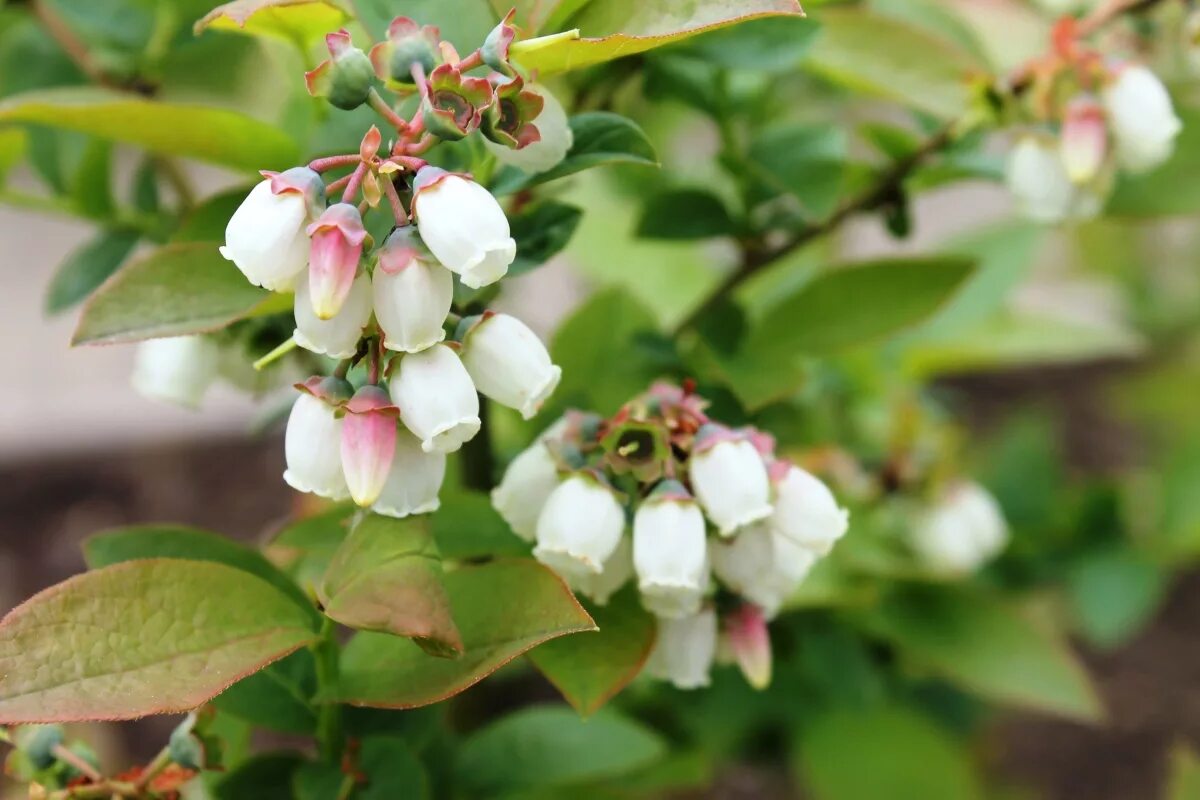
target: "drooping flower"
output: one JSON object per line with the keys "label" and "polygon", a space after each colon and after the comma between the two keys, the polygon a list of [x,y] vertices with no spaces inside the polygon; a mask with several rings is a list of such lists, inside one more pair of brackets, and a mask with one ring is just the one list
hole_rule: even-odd
{"label": "drooping flower", "polygon": [[711,554],[713,571],[724,585],[763,609],[768,618],[774,617],[788,598],[793,594],[817,559],[816,555],[760,523],[742,529],[731,539],[712,543]]}
{"label": "drooping flower", "polygon": [[420,244],[412,227],[398,228],[388,239],[379,253],[379,262],[372,277],[375,315],[384,335],[384,347],[391,350],[411,353],[418,352],[442,341],[445,337],[444,323],[452,305],[453,295],[453,281],[451,273],[435,262]]}
{"label": "drooping flower", "polygon": [[603,565],[600,574],[578,574],[567,576],[570,587],[578,593],[582,594],[600,606],[606,605],[613,595],[623,587],[634,575],[633,556],[633,547],[629,536],[621,536],[616,548]]}
{"label": "drooping flower", "polygon": [[768,521],[773,530],[820,556],[827,554],[835,542],[845,534],[849,523],[849,512],[839,506],[831,491],[823,482],[803,469],[783,461],[777,461],[771,466],[770,473],[775,492],[775,507]]}
{"label": "drooping flower", "polygon": [[364,508],[372,506],[381,496],[393,461],[397,438],[396,409],[383,389],[374,385],[365,385],[358,389],[345,406],[340,451],[345,480],[351,497],[356,504]]}
{"label": "drooping flower", "polygon": [[752,604],[746,603],[726,615],[722,620],[724,634],[734,657],[748,683],[755,689],[762,690],[770,684],[772,671],[772,658],[770,638],[763,610]]}
{"label": "drooping flower", "polygon": [[301,275],[297,282],[294,303],[296,327],[293,335],[298,345],[312,352],[335,358],[347,358],[354,355],[364,327],[369,323],[372,311],[372,298],[370,279],[364,272],[354,280],[338,313],[329,320],[319,319],[313,311],[310,295],[308,274]]}
{"label": "drooping flower", "polygon": [[710,672],[716,653],[718,634],[718,622],[715,612],[710,609],[704,609],[694,615],[678,619],[659,619],[657,640],[645,667],[648,674],[670,682],[679,689],[689,690],[708,686],[710,682]]}
{"label": "drooping flower", "polygon": [[492,504],[500,515],[521,538],[531,542],[536,538],[537,522],[547,499],[559,483],[558,466],[544,440],[540,438],[511,461],[501,481],[491,492]]}
{"label": "drooping flower", "polygon": [[1076,184],[1086,184],[1095,179],[1103,166],[1107,149],[1107,125],[1103,108],[1095,98],[1085,95],[1072,100],[1065,113],[1060,141],[1060,150],[1063,164],[1069,179]]}
{"label": "drooping flower", "polygon": [[369,56],[376,73],[381,80],[390,81],[404,85],[412,85],[415,81],[412,73],[415,64],[428,75],[439,63],[440,31],[435,26],[420,26],[409,17],[395,17],[390,24],[387,33],[387,39],[372,48]]}
{"label": "drooping flower", "polygon": [[698,611],[707,586],[709,570],[704,518],[700,508],[679,481],[668,480],[660,483],[638,508],[633,522],[633,558],[643,605],[658,616],[672,618],[690,616]]}
{"label": "drooping flower", "polygon": [[200,335],[145,340],[138,345],[131,380],[134,389],[145,397],[190,408],[198,407],[204,395],[217,378],[220,361],[220,348],[212,338]]}
{"label": "drooping flower", "polygon": [[281,173],[263,173],[267,178],[256,185],[232,216],[226,228],[226,244],[218,249],[225,258],[234,262],[251,283],[273,291],[286,291],[291,289],[297,274],[303,270],[309,258],[309,242],[304,229],[306,224],[324,205],[324,188],[319,174],[306,167],[297,167]]}
{"label": "drooping flower", "polygon": [[945,491],[939,501],[917,521],[911,540],[914,550],[929,567],[937,571],[957,575],[970,573],[1001,551],[1007,542],[1008,532],[1002,512],[994,497],[979,484],[965,481],[954,484]]}
{"label": "drooping flower", "polygon": [[520,411],[524,419],[531,419],[558,385],[562,370],[552,363],[544,344],[523,322],[507,314],[489,312],[470,322],[463,336],[463,362],[480,392],[500,404]]}
{"label": "drooping flower", "polygon": [[333,500],[344,500],[349,494],[342,466],[341,447],[343,420],[336,417],[336,404],[349,400],[351,391],[349,384],[336,378],[314,378],[305,384],[291,411],[285,431],[285,456],[287,468],[283,475],[285,482],[299,491],[312,493]]}
{"label": "drooping flower", "polygon": [[352,110],[366,101],[373,77],[374,68],[367,54],[352,45],[350,34],[344,29],[326,35],[325,40],[331,57],[304,75],[310,96],[327,98],[332,105],[343,110]]}
{"label": "drooping flower", "polygon": [[689,465],[692,487],[699,502],[722,536],[730,536],[740,528],[768,517],[772,512],[770,501],[770,485],[766,466],[754,444],[719,425],[707,424],[698,432]]}
{"label": "drooping flower", "polygon": [[586,473],[576,473],[563,480],[548,497],[538,520],[534,556],[570,580],[573,576],[598,575],[619,544],[625,525],[624,511],[613,490],[597,476]]}
{"label": "drooping flower", "polygon": [[449,345],[437,344],[420,352],[402,356],[389,382],[391,397],[399,409],[402,423],[419,439],[424,452],[454,452],[477,434],[481,426],[478,397],[471,379],[458,356]]}
{"label": "drooping flower", "polygon": [[426,129],[435,135],[446,140],[462,139],[480,126],[484,111],[493,103],[493,87],[485,78],[465,76],[453,64],[445,63],[435,68],[429,76],[427,89],[422,98],[422,112]]}
{"label": "drooping flower", "polygon": [[388,516],[400,518],[415,514],[432,513],[440,507],[439,492],[445,476],[446,466],[446,454],[438,452],[428,453],[422,449],[419,441],[406,431],[402,430],[397,433],[395,449],[387,479],[380,495],[372,507],[373,511]]}
{"label": "drooping flower", "polygon": [[1175,139],[1182,129],[1182,123],[1175,113],[1171,98],[1164,85],[1152,71],[1144,66],[1131,64],[1119,67],[1115,79],[1102,91],[1102,99],[1109,118],[1118,157],[1123,167],[1130,172],[1146,172],[1164,163],[1172,155]]}
{"label": "drooping flower", "polygon": [[464,285],[470,288],[478,288],[492,283],[503,277],[515,257],[516,245],[510,234],[509,222],[494,197],[482,186],[464,177],[427,166],[418,171],[414,184],[413,210],[422,240],[442,265],[459,275]]}
{"label": "drooping flower", "polygon": [[543,86],[538,84],[530,84],[525,87],[524,93],[533,93],[542,99],[542,111],[533,118],[540,137],[535,141],[529,142],[517,149],[485,139],[485,146],[502,163],[510,165],[529,173],[545,172],[560,163],[574,145],[573,133],[565,110],[555,96]]}
{"label": "drooping flower", "polygon": [[311,239],[309,262],[308,285],[313,313],[321,320],[329,320],[339,312],[355,279],[364,242],[367,236],[358,208],[350,203],[338,203],[328,207],[317,221],[308,226],[307,232]]}
{"label": "drooping flower", "polygon": [[1093,218],[1100,212],[1104,199],[1097,179],[1085,186],[1078,186],[1071,181],[1058,148],[1053,142],[1035,134],[1029,134],[1020,138],[1010,153],[1006,169],[1006,183],[1015,200],[1019,211],[1023,216],[1039,222],[1054,223],[1065,221],[1080,221]]}

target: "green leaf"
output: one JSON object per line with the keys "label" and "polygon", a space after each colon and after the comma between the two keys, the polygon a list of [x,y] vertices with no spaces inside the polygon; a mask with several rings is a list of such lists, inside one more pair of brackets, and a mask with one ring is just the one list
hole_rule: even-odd
{"label": "green leaf", "polygon": [[322,513],[295,522],[282,529],[265,548],[268,559],[289,575],[298,584],[315,597],[316,590],[336,552],[348,534],[348,526],[355,509],[343,504]]}
{"label": "green leaf", "polygon": [[455,765],[455,774],[462,783],[478,794],[493,794],[531,789],[557,788],[625,775],[654,763],[666,755],[666,746],[659,736],[641,724],[607,709],[585,722],[565,707],[540,706],[521,710],[490,724],[474,733],[463,743]]}
{"label": "green leaf", "polygon": [[553,638],[595,629],[594,623],[557,576],[533,560],[499,560],[487,564],[465,566],[446,574],[444,582],[464,645],[464,655],[454,660],[430,657],[409,640],[385,634],[366,632],[357,634],[343,649],[336,700],[352,704],[391,708],[411,708],[438,702],[465,690],[527,650]]}
{"label": "green leaf", "polygon": [[67,88],[38,91],[15,96],[0,102],[0,122],[21,122],[38,123],[140,146],[152,152],[189,157],[246,171],[287,168],[299,161],[299,151],[295,142],[279,128],[235,111],[220,108],[160,102],[95,88]]}
{"label": "green leaf", "polygon": [[1106,648],[1118,647],[1134,635],[1159,607],[1167,588],[1166,574],[1153,561],[1127,546],[1106,548],[1082,557],[1072,566],[1067,576],[1068,599],[1084,633],[1093,644]]}
{"label": "green leaf", "polygon": [[255,726],[285,733],[311,735],[316,731],[317,714],[311,702],[317,686],[314,659],[311,650],[303,649],[232,685],[211,702],[217,709]]}
{"label": "green leaf", "polygon": [[72,194],[75,205],[83,215],[95,219],[104,220],[110,218],[114,212],[115,202],[113,196],[111,175],[112,167],[112,143],[102,139],[92,139],[89,143],[75,176],[72,188]]}
{"label": "green leaf", "polygon": [[663,192],[652,197],[646,202],[635,235],[645,238],[676,240],[698,239],[734,235],[738,228],[721,199],[707,191],[699,189],[678,189]]}
{"label": "green leaf", "polygon": [[460,655],[464,644],[450,612],[450,602],[444,587],[441,560],[424,515],[403,520],[370,513],[352,528],[332,559],[318,591],[326,616],[355,629],[383,632],[416,639],[431,655]]}
{"label": "green leaf", "polygon": [[453,489],[447,485],[442,491],[442,506],[430,517],[434,539],[443,558],[467,560],[499,556],[522,556],[530,554],[530,546],[513,533],[511,529],[495,510],[487,494]]}
{"label": "green leaf", "polygon": [[0,132],[0,186],[4,185],[8,172],[25,157],[29,145],[28,132],[20,128],[2,128]]}
{"label": "green leaf", "polygon": [[582,211],[579,207],[551,200],[546,200],[523,209],[519,214],[510,217],[511,234],[517,245],[517,254],[507,273],[509,277],[525,273],[547,262],[566,247],[580,222]]}
{"label": "green leaf", "polygon": [[1106,214],[1110,215],[1137,218],[1193,214],[1200,210],[1200,109],[1182,107],[1176,110],[1184,126],[1175,143],[1174,153],[1167,163],[1143,175],[1121,175],[1106,207]]}
{"label": "green leaf", "polygon": [[987,74],[987,65],[966,50],[951,42],[902,22],[880,16],[862,7],[822,8],[820,33],[805,62],[807,68],[847,88],[895,100],[942,118],[953,118],[966,111],[969,99],[968,82],[973,74]]}
{"label": "green leaf", "polygon": [[249,34],[274,36],[295,44],[307,53],[308,46],[326,34],[340,28],[350,17],[338,3],[327,0],[235,0],[215,8],[194,24],[194,33],[198,35],[207,29],[230,31],[242,31]]}
{"label": "green leaf", "polygon": [[160,202],[157,173],[157,166],[153,158],[146,158],[141,163],[135,173],[130,187],[131,201],[134,207],[139,211],[149,214],[159,211]]}
{"label": "green leaf", "polygon": [[601,165],[619,163],[658,166],[657,154],[646,135],[634,121],[615,113],[596,111],[573,115],[569,121],[573,136],[572,148],[559,164],[547,171],[533,175],[527,175],[512,167],[502,171],[491,188],[495,194],[508,194]]}
{"label": "green leaf", "polygon": [[861,620],[868,631],[894,644],[903,654],[942,674],[945,678],[987,698],[1090,722],[1099,720],[1104,712],[1084,669],[1061,639],[1042,631],[998,599],[969,591],[931,588],[898,593],[888,597]]}
{"label": "green leaf", "polygon": [[948,733],[920,714],[903,707],[866,709],[841,709],[822,714],[802,730],[797,744],[795,761],[807,792],[816,800],[866,800],[871,797],[892,800],[980,800],[985,796],[979,777],[966,752]]}
{"label": "green leaf", "polygon": [[789,71],[798,65],[816,38],[820,26],[814,20],[784,16],[753,19],[722,29],[699,35],[672,49],[700,58],[705,62],[729,68],[781,72]]}
{"label": "green leaf", "polygon": [[234,213],[250,192],[252,187],[239,187],[207,198],[195,207],[181,220],[181,224],[171,237],[171,242],[204,242],[217,243],[224,240],[227,226]]}
{"label": "green leaf", "polygon": [[290,578],[281,572],[259,552],[217,534],[197,529],[172,525],[136,526],[98,533],[88,538],[83,545],[84,558],[90,569],[97,569],[132,560],[155,558],[183,559],[216,562],[247,572],[269,583],[282,593],[290,597],[308,613],[314,626],[320,625],[321,617],[307,597]]}
{"label": "green leaf", "polygon": [[686,39],[692,36],[758,18],[803,14],[796,0],[744,0],[736,4],[715,0],[696,0],[687,4],[665,3],[593,2],[570,21],[578,30],[513,43],[511,55],[525,69],[538,72],[543,75],[587,67],[620,57],[632,55]]}
{"label": "green leaf", "polygon": [[943,257],[887,259],[828,270],[773,306],[751,331],[740,352],[753,353],[765,363],[775,359],[792,361],[797,353],[826,355],[893,335],[929,317],[949,299],[972,273],[973,261],[960,257]]}
{"label": "green leaf", "polygon": [[586,717],[595,713],[634,679],[640,673],[655,641],[656,630],[654,618],[641,607],[635,587],[629,586],[611,599],[608,605],[589,609],[599,629],[598,633],[565,637],[544,644],[529,653],[529,659],[563,695],[579,714]]}
{"label": "green leaf", "polygon": [[771,128],[759,134],[751,144],[748,157],[752,176],[768,190],[770,197],[784,192],[794,195],[812,218],[823,219],[835,210],[843,186],[848,156],[848,142],[844,127],[833,125],[801,125],[789,124]]}
{"label": "green leaf", "polygon": [[93,294],[85,306],[71,344],[105,344],[212,331],[253,313],[272,297],[269,293],[249,283],[232,262],[220,255],[215,243],[169,244],[121,268]]}
{"label": "green leaf", "polygon": [[422,765],[414,755],[408,742],[404,738],[385,736],[371,736],[361,740],[357,766],[366,778],[366,784],[354,793],[355,800],[422,800],[431,796],[429,780]]}
{"label": "green leaf", "polygon": [[217,800],[259,800],[277,793],[281,787],[286,787],[292,785],[293,777],[305,762],[301,754],[288,752],[257,755],[245,761],[219,779],[214,788],[214,793]]}
{"label": "green leaf", "polygon": [[292,795],[288,796],[294,800],[327,800],[339,797],[343,786],[348,776],[343,772],[342,765],[325,761],[303,762],[290,774]]}
{"label": "green leaf", "polygon": [[[646,308],[620,289],[609,289],[596,294],[562,324],[553,337],[550,350],[554,362],[562,368],[562,380],[552,400],[554,410],[569,407],[589,408],[603,414],[614,412],[632,396],[641,392],[660,370],[653,360],[646,339],[657,333],[657,325],[652,315]],[[614,352],[621,352],[622,358],[612,358]]]}
{"label": "green leaf", "polygon": [[55,314],[72,307],[86,298],[121,266],[139,241],[139,232],[122,228],[102,231],[95,237],[73,251],[60,266],[48,286],[45,301],[46,314]]}
{"label": "green leaf", "polygon": [[1164,800],[1193,800],[1200,796],[1200,759],[1191,747],[1180,741],[1171,750],[1169,757],[1167,786]]}
{"label": "green leaf", "polygon": [[43,591],[9,613],[0,624],[0,723],[131,719],[151,714],[182,712],[196,708],[233,683],[316,639],[310,615],[267,582],[225,564],[167,559],[153,559],[118,564],[80,575]]}

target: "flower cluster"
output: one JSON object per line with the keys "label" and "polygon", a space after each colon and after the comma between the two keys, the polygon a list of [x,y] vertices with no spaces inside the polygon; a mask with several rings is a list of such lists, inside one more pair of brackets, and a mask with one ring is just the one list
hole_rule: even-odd
{"label": "flower cluster", "polygon": [[[364,136],[357,153],[325,157],[281,173],[267,172],[230,219],[222,252],[254,284],[277,292],[294,291],[295,345],[340,362],[331,376],[316,376],[303,383],[287,425],[285,480],[299,490],[334,499],[350,498],[381,513],[398,516],[435,510],[447,454],[458,450],[481,430],[478,392],[531,418],[557,386],[560,373],[537,336],[516,318],[488,311],[463,318],[454,311],[455,281],[470,290],[494,284],[506,274],[517,253],[507,216],[495,197],[468,175],[445,171],[420,157],[440,141],[460,139],[479,131],[500,158],[510,158],[528,169],[545,169],[562,159],[572,142],[564,111],[542,87],[528,88],[506,56],[515,33],[509,14],[476,52],[461,60],[433,29],[401,17],[392,22],[387,40],[367,54],[355,48],[345,30],[327,36],[330,58],[307,75],[309,91],[346,110],[368,103],[396,133],[389,143],[373,125]],[[376,78],[399,94],[418,92],[420,103],[412,119],[403,119],[378,92]],[[377,246],[364,218],[381,205],[391,212],[390,232]],[[485,64],[493,70],[487,77],[468,77],[467,71]],[[347,171],[327,184],[325,173]]]}
{"label": "flower cluster", "polygon": [[770,652],[766,626],[814,565],[847,530],[848,516],[821,480],[775,454],[773,438],[753,428],[731,429],[707,417],[704,400],[687,389],[659,383],[608,420],[572,411],[514,459],[492,497],[494,506],[519,535],[535,543],[534,556],[558,572],[575,590],[602,605],[629,580],[635,579],[642,605],[659,618],[659,638],[647,670],[683,689],[704,686],[722,635],[752,684],[764,687],[770,676]]}
{"label": "flower cluster", "polygon": [[1054,222],[1089,219],[1100,213],[1118,170],[1134,175],[1157,168],[1169,158],[1182,126],[1165,86],[1151,70],[1139,64],[1111,61],[1079,39],[1074,18],[1064,18],[1055,29],[1052,52],[1029,66],[1018,84],[1029,101],[1026,108],[1032,124],[1020,134],[1009,156],[1006,180],[1022,215],[1040,222]]}

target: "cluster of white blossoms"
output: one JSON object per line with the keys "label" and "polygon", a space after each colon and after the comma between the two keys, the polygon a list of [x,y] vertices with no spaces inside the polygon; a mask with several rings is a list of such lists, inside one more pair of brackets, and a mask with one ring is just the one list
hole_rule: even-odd
{"label": "cluster of white blossoms", "polygon": [[969,481],[958,481],[945,488],[934,503],[921,514],[911,532],[910,545],[924,564],[934,571],[949,576],[964,576],[974,572],[1003,550],[1009,539],[1008,528],[999,505],[993,496],[982,485]]}
{"label": "cluster of white blossoms", "polygon": [[699,396],[674,386],[659,383],[608,421],[577,412],[569,413],[514,459],[492,497],[494,506],[519,535],[534,543],[534,556],[558,572],[573,589],[601,605],[630,580],[635,580],[642,605],[658,618],[659,638],[646,669],[684,689],[705,686],[722,636],[753,686],[764,686],[770,679],[770,661],[766,622],[775,616],[815,564],[847,530],[848,516],[821,480],[775,455],[773,439],[754,429],[732,430],[709,419]]}
{"label": "cluster of white blossoms", "polygon": [[1054,115],[1058,122],[1021,133],[1008,157],[1006,181],[1021,214],[1033,220],[1050,223],[1088,220],[1101,212],[1118,170],[1131,174],[1145,173],[1163,164],[1170,157],[1182,126],[1165,86],[1148,67],[1131,63],[1109,65],[1089,54],[1082,56],[1089,79],[1099,87],[1098,92],[1078,91]]}

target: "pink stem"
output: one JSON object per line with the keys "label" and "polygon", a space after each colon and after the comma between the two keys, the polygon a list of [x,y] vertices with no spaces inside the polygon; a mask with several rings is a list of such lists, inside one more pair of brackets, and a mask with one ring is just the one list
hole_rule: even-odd
{"label": "pink stem", "polygon": [[438,138],[432,134],[426,133],[417,141],[411,144],[403,145],[404,153],[410,156],[414,156],[419,155],[427,151],[437,144]]}
{"label": "pink stem", "polygon": [[383,190],[388,199],[391,206],[396,224],[401,227],[408,224],[408,214],[405,208],[390,176],[383,176]]}
{"label": "pink stem", "polygon": [[423,65],[418,62],[413,62],[411,69],[411,74],[418,89],[422,97],[427,98],[429,93],[429,89],[427,77]]}
{"label": "pink stem", "polygon": [[308,163],[309,168],[319,173],[340,167],[353,165],[359,163],[361,157],[357,154],[350,155],[339,155],[316,159]]}
{"label": "pink stem", "polygon": [[461,60],[456,66],[459,70],[464,72],[479,66],[483,63],[481,50],[477,49]]}
{"label": "pink stem", "polygon": [[369,165],[360,162],[358,166],[350,176],[341,201],[349,204],[357,193],[366,174]]}
{"label": "pink stem", "polygon": [[326,193],[331,195],[343,189],[349,182],[353,174],[348,174],[333,181],[326,186]]}
{"label": "pink stem", "polygon": [[373,87],[369,90],[368,101],[372,108],[374,110],[401,134],[406,133],[409,127],[409,123],[402,118]]}

